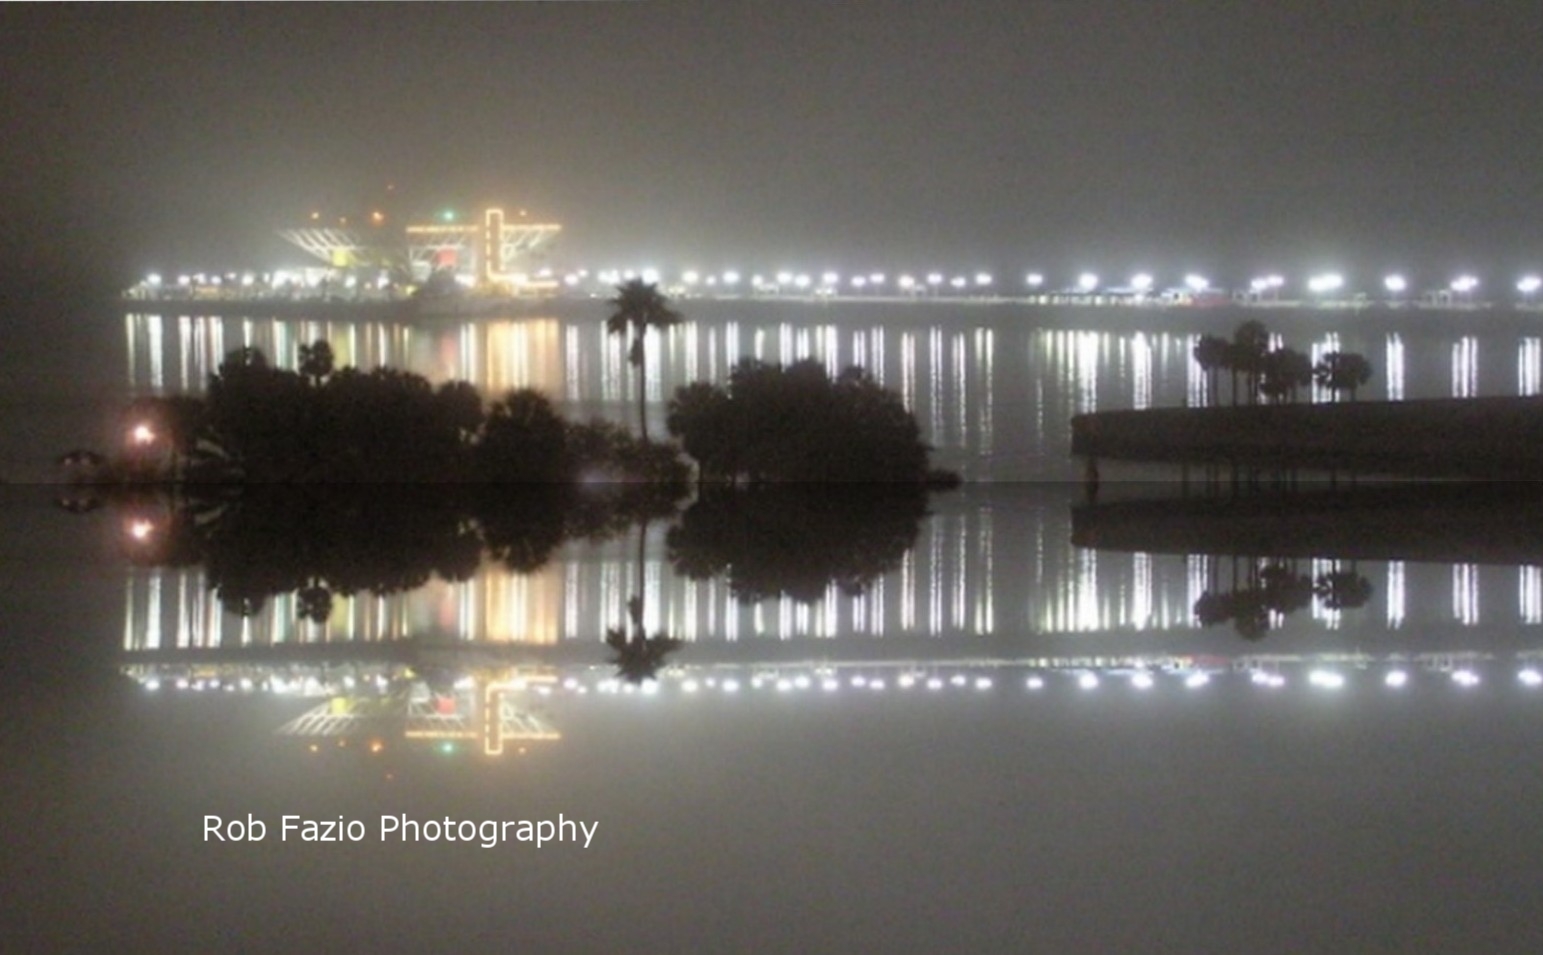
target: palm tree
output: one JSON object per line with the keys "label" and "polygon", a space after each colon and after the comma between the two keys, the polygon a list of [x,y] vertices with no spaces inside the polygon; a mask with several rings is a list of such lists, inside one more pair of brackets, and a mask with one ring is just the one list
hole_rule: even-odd
{"label": "palm tree", "polygon": [[1368,382],[1372,375],[1372,364],[1362,355],[1355,353],[1332,352],[1325,355],[1313,370],[1314,377],[1318,384],[1336,394],[1343,391],[1348,392],[1351,400],[1355,401],[1357,389]]}
{"label": "palm tree", "polygon": [[331,375],[334,369],[334,353],[329,343],[324,339],[319,339],[310,345],[302,344],[299,349],[299,374],[313,387],[319,387],[323,379]]}
{"label": "palm tree", "polygon": [[1233,403],[1237,405],[1237,377],[1241,372],[1247,380],[1251,405],[1257,401],[1263,358],[1269,348],[1269,334],[1264,325],[1256,320],[1249,320],[1239,325],[1234,333],[1230,358],[1230,366],[1233,378]]}
{"label": "palm tree", "polygon": [[643,442],[648,442],[646,407],[645,356],[645,337],[650,328],[665,329],[683,322],[683,316],[669,307],[668,301],[655,284],[633,279],[617,287],[617,296],[607,301],[614,309],[606,321],[607,332],[614,335],[630,335],[632,340],[628,353],[628,362],[634,366],[637,379],[640,429]]}

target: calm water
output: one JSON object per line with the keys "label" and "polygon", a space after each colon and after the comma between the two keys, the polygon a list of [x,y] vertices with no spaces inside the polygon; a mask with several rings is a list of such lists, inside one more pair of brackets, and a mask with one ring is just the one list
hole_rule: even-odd
{"label": "calm water", "polygon": [[[652,354],[659,387],[724,370],[738,353],[866,361],[906,394],[946,460],[991,483],[936,497],[907,544],[811,591],[805,570],[878,549],[856,528],[756,577],[754,554],[705,577],[681,559],[680,520],[562,544],[543,567],[520,574],[487,557],[469,578],[387,593],[334,594],[321,619],[303,619],[300,595],[279,592],[242,618],[213,587],[231,568],[146,561],[167,512],[160,503],[66,515],[45,486],[0,493],[5,779],[2,932],[6,950],[433,950],[492,945],[540,950],[995,951],[1536,951],[1535,888],[1543,837],[1530,809],[1543,794],[1543,546],[1497,559],[1490,520],[1514,513],[1525,541],[1539,506],[1527,494],[1406,512],[1439,530],[1418,555],[1299,553],[1286,534],[1276,556],[1177,543],[1161,522],[1124,524],[1139,546],[1097,550],[1072,543],[1088,513],[1075,484],[1026,480],[1068,477],[1065,418],[1082,409],[1183,403],[1202,386],[1187,358],[1190,336],[1235,325],[1230,316],[1118,315],[1091,329],[1077,311],[1046,316],[993,307],[903,313],[717,305],[713,320],[680,330]],[[245,339],[281,355],[304,339],[328,336],[344,362],[395,363],[489,387],[543,386],[575,408],[625,419],[631,392],[619,349],[578,314],[420,329],[129,315],[112,329],[119,388],[180,388]],[[1294,347],[1339,345],[1374,357],[1374,395],[1514,394],[1536,387],[1538,352],[1519,322],[1488,316],[1469,342],[1457,317],[1345,315],[1267,319]],[[381,820],[556,821],[599,825],[589,845],[405,841],[380,835]],[[658,680],[637,688],[617,680],[605,632],[624,627],[636,596],[645,630],[681,639]],[[360,842],[312,843],[279,838],[283,816],[361,823]],[[263,842],[206,842],[208,816],[267,823]],[[108,394],[42,403],[60,430]],[[1231,599],[1222,621],[1202,626],[1197,603]],[[1165,498],[1175,487],[1118,488],[1113,498]]]}

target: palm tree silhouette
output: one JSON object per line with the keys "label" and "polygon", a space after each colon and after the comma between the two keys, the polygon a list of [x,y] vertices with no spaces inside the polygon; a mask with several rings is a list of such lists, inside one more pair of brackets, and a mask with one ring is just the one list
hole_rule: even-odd
{"label": "palm tree silhouette", "polygon": [[669,307],[668,301],[655,284],[633,279],[617,287],[617,296],[607,301],[614,311],[606,320],[607,332],[613,335],[630,335],[632,340],[628,353],[628,362],[634,366],[637,378],[640,433],[644,442],[648,442],[646,406],[645,357],[645,339],[649,328],[666,329],[683,322],[683,316]]}
{"label": "palm tree silhouette", "polygon": [[1357,389],[1369,381],[1372,375],[1372,364],[1362,355],[1355,353],[1332,352],[1325,355],[1313,369],[1313,375],[1319,385],[1334,393],[1349,392],[1351,402],[1355,400]]}
{"label": "palm tree silhouette", "polygon": [[638,544],[636,563],[636,592],[627,602],[628,626],[607,629],[606,642],[616,653],[610,662],[617,667],[617,677],[630,683],[636,684],[655,679],[665,663],[668,655],[682,645],[682,640],[660,633],[649,638],[644,625],[645,562],[646,546],[649,520],[645,519],[639,523]]}

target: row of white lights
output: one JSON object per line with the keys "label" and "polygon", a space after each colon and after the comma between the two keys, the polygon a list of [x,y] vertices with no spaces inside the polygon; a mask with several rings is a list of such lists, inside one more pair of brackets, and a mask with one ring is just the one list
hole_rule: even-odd
{"label": "row of white lights", "polygon": [[[755,290],[776,290],[791,288],[799,291],[832,294],[844,284],[854,290],[883,289],[890,280],[886,273],[879,272],[842,276],[833,270],[818,274],[783,271],[770,275],[753,274],[748,283]],[[979,271],[968,274],[949,275],[935,271],[920,275],[904,273],[894,277],[894,286],[902,291],[988,289],[997,283],[991,272]],[[679,285],[688,290],[700,288],[736,288],[745,282],[741,272],[731,270],[715,275],[688,269],[679,276]],[[662,278],[657,269],[603,270],[593,276],[598,282],[608,285],[638,279],[656,285]],[[1345,290],[1346,280],[1342,272],[1324,272],[1307,277],[1304,288],[1317,296]],[[1287,283],[1283,275],[1271,274],[1251,278],[1248,288],[1256,294],[1278,293]],[[1453,278],[1445,288],[1462,295],[1472,294],[1481,284],[1475,275],[1464,273]],[[1142,271],[1131,276],[1124,290],[1148,294],[1157,287],[1153,274]],[[1097,272],[1079,272],[1073,287],[1081,293],[1091,293],[1106,285]],[[1208,277],[1190,272],[1182,278],[1182,287],[1196,295],[1216,288]],[[1516,291],[1529,296],[1543,289],[1543,276],[1528,273],[1515,282]],[[1408,292],[1411,286],[1404,275],[1395,273],[1383,277],[1383,288],[1394,296]],[[1023,280],[1029,290],[1043,289],[1048,281],[1043,273],[1029,272]],[[573,288],[591,277],[586,269],[565,275],[564,283]]]}
{"label": "row of white lights", "polygon": [[[692,694],[715,689],[727,694],[748,690],[772,689],[781,693],[818,688],[828,693],[842,689],[843,681],[837,677],[800,675],[791,677],[757,676],[744,681],[738,678],[688,678],[679,682],[682,693]],[[956,674],[949,677],[903,674],[892,681],[898,689],[924,688],[935,692],[950,687],[988,691],[996,685],[993,677]],[[258,686],[249,677],[231,680],[178,678],[171,683],[177,689],[198,691],[215,690],[252,692]],[[604,694],[656,694],[660,688],[657,680],[635,685],[611,678],[600,681],[595,688]],[[1307,683],[1323,689],[1340,689],[1347,684],[1343,672],[1316,668],[1308,673]],[[263,686],[272,692],[317,692],[326,688],[314,680],[287,682],[275,677]],[[886,678],[855,675],[845,680],[847,688],[882,692],[891,685]],[[1286,678],[1278,672],[1250,670],[1251,683],[1276,689],[1285,686]],[[1482,678],[1472,669],[1462,668],[1449,671],[1450,680],[1463,688],[1477,686]],[[1127,678],[1130,687],[1146,691],[1157,686],[1155,674],[1140,670]],[[1097,690],[1107,678],[1089,670],[1077,673],[1076,684],[1083,690]],[[1395,689],[1407,686],[1412,677],[1408,670],[1394,669],[1383,675],[1384,685]],[[1529,666],[1517,674],[1518,682],[1530,688],[1543,687],[1543,672]],[[1211,683],[1212,675],[1203,671],[1192,671],[1183,676],[1183,685],[1194,690]],[[1047,685],[1044,675],[1036,674],[1025,678],[1026,689],[1041,690]],[[587,693],[589,689],[571,677],[561,685],[570,692]],[[159,690],[163,684],[159,678],[149,678],[142,683],[147,690]],[[541,695],[549,695],[552,688],[542,685],[533,688]],[[356,682],[350,676],[342,682],[351,690]],[[374,682],[379,690],[388,684],[379,676]]]}
{"label": "row of white lights", "polygon": [[[893,282],[900,291],[988,289],[996,283],[993,275],[983,270],[967,274],[947,275],[939,271],[923,275],[899,274]],[[816,276],[809,273],[781,271],[771,275],[752,274],[748,282],[754,290],[779,290],[784,288],[833,294],[843,285],[843,276],[831,270]],[[744,280],[740,272],[731,270],[716,274],[687,270],[680,275],[679,284],[689,290],[700,288],[738,288]],[[218,275],[198,274],[177,276],[177,287],[204,286],[222,287],[227,282],[251,289],[259,279],[254,273]],[[655,269],[604,270],[593,274],[593,279],[608,286],[638,278],[653,285],[661,281],[661,273]],[[1347,281],[1341,273],[1329,272],[1312,275],[1304,283],[1311,294],[1323,295],[1343,290]],[[846,276],[845,284],[854,290],[883,289],[890,280],[884,271]],[[1248,288],[1256,294],[1276,293],[1287,284],[1282,275],[1274,274],[1251,278]],[[1448,282],[1447,289],[1458,294],[1469,295],[1479,287],[1479,279],[1471,274],[1462,274]],[[1519,293],[1530,296],[1543,289],[1543,276],[1528,273],[1514,284]],[[1091,294],[1103,284],[1097,272],[1082,272],[1076,277],[1075,290]],[[1196,295],[1211,290],[1213,284],[1205,277],[1191,272],[1183,277],[1183,287]],[[1156,285],[1151,273],[1141,272],[1130,277],[1127,290],[1148,294]],[[1409,280],[1401,274],[1385,275],[1382,287],[1396,296],[1410,290]],[[592,277],[588,269],[566,273],[561,281],[570,288],[579,286]],[[1025,276],[1024,285],[1033,291],[1044,287],[1046,279],[1043,273],[1031,272]],[[151,272],[143,283],[150,288],[160,288],[165,282],[160,274]],[[555,276],[551,269],[538,270],[536,278],[547,279]],[[352,288],[356,281],[351,275],[346,282]],[[383,276],[377,284],[388,284]]]}

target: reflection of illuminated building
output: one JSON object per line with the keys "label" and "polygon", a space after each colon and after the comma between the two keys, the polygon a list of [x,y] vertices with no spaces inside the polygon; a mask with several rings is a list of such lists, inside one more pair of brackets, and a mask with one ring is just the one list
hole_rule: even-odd
{"label": "reflection of illuminated building", "polygon": [[489,756],[503,755],[507,742],[551,742],[562,736],[521,702],[530,694],[555,682],[553,675],[504,670],[493,678],[484,674],[462,677],[450,688],[432,689],[422,680],[413,680],[405,686],[356,681],[352,692],[334,696],[279,728],[280,735],[362,741],[374,752],[391,738],[447,744],[467,741]]}

